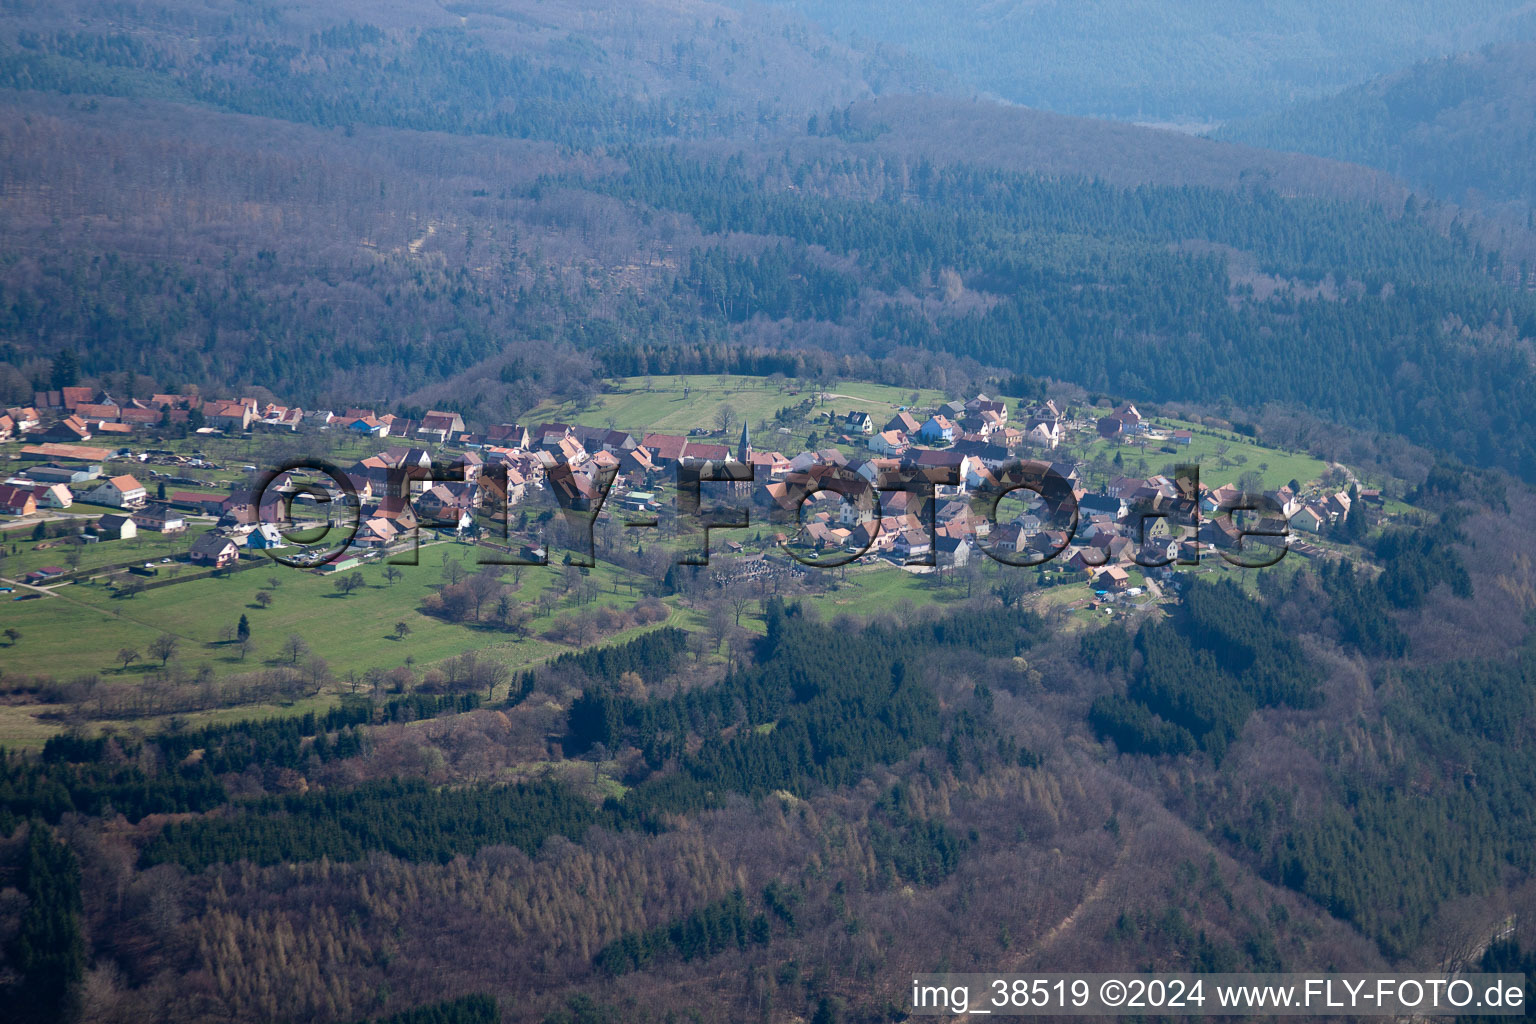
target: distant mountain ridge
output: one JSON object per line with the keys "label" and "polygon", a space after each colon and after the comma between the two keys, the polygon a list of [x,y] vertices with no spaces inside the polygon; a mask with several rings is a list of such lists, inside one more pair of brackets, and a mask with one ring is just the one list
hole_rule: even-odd
{"label": "distant mountain ridge", "polygon": [[1324,96],[1418,60],[1506,41],[1536,38],[1536,6],[1525,0],[1358,0],[1345,4],[1319,0],[1287,0],[1283,3],[1233,3],[1220,0],[818,0],[773,0],[856,45],[869,40],[900,46],[980,90],[1016,103],[1078,115],[1203,124],[1270,112],[1302,99]]}
{"label": "distant mountain ridge", "polygon": [[1518,42],[1422,63],[1331,97],[1300,104],[1284,111],[1222,128],[1215,137],[1242,143],[1345,160],[1385,170],[1444,199],[1471,206],[1513,201],[1536,205],[1536,42]]}

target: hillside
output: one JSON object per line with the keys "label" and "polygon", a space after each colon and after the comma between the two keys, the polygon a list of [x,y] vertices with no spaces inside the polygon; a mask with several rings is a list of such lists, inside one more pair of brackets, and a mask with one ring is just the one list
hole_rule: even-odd
{"label": "hillside", "polygon": [[1233,4],[1210,0],[1013,0],[1001,3],[947,3],[936,0],[775,0],[844,38],[894,44],[948,71],[975,88],[1017,103],[1068,113],[1139,120],[1203,124],[1270,111],[1300,99],[1325,95],[1413,61],[1495,42],[1536,37],[1536,14],[1525,0],[1459,0],[1453,4],[1417,0],[1371,0],[1343,6],[1316,0],[1271,4]]}
{"label": "hillside", "polygon": [[1530,156],[1536,149],[1536,44],[1524,41],[1421,63],[1341,93],[1220,129],[1216,137],[1257,146],[1318,155],[1379,168],[1444,199],[1473,207],[1508,202],[1536,205],[1536,172]]}
{"label": "hillside", "polygon": [[0,87],[175,101],[329,127],[373,126],[554,141],[571,146],[660,137],[743,135],[802,121],[808,112],[891,89],[927,88],[937,76],[908,59],[849,50],[792,17],[769,11],[743,12],[703,0],[680,4],[645,2],[614,7],[589,0],[562,0],[558,3],[450,4],[411,0],[382,7],[350,0],[318,8],[304,3],[155,0],[124,20],[83,1],[10,10],[0,22]]}

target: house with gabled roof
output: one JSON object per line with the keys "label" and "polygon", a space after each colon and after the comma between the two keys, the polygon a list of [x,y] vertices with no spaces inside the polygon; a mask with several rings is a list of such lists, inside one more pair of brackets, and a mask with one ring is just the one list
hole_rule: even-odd
{"label": "house with gabled roof", "polygon": [[211,427],[239,432],[248,429],[255,416],[254,406],[241,401],[221,400],[204,401],[201,411],[206,424]]}
{"label": "house with gabled roof", "polygon": [[199,536],[193,543],[189,551],[189,560],[194,564],[221,569],[238,561],[239,549],[232,539],[223,535],[210,532]]}
{"label": "house with gabled roof", "polygon": [[1130,578],[1128,573],[1118,565],[1109,565],[1097,573],[1092,584],[1095,588],[1114,593],[1122,592],[1129,588]]}
{"label": "house with gabled roof", "polygon": [[877,454],[889,457],[898,456],[905,452],[910,446],[908,435],[899,429],[889,429],[876,434],[868,441],[868,448]]}
{"label": "house with gabled roof", "polygon": [[146,489],[133,477],[126,474],[105,479],[98,486],[86,492],[85,499],[90,502],[120,508],[139,508],[145,503],[147,496]]}
{"label": "house with gabled roof", "polygon": [[33,491],[38,508],[67,509],[73,504],[74,498],[73,493],[65,483],[39,483],[33,485]]}
{"label": "house with gabled roof", "polygon": [[62,407],[67,410],[72,411],[81,404],[92,403],[97,393],[95,389],[84,386],[70,386],[61,388],[59,392]]}
{"label": "house with gabled roof", "polygon": [[651,452],[652,461],[659,467],[667,468],[688,455],[689,441],[685,436],[657,433],[649,433],[642,438],[641,445]]}
{"label": "house with gabled roof", "polygon": [[445,441],[465,430],[464,421],[458,413],[449,411],[430,410],[423,416],[420,427],[415,431],[417,436],[429,437],[440,442]]}
{"label": "house with gabled roof", "polygon": [[1312,506],[1304,506],[1291,517],[1290,522],[1295,529],[1314,534],[1320,534],[1328,521],[1325,515]]}
{"label": "house with gabled roof", "polygon": [[184,514],[167,504],[151,503],[134,513],[133,519],[141,529],[150,530],[164,534],[177,534],[185,531],[186,525]]}
{"label": "house with gabled roof", "polygon": [[0,514],[19,516],[29,515],[37,512],[37,503],[33,488],[23,486],[0,484]]}
{"label": "house with gabled roof", "polygon": [[39,436],[45,441],[68,442],[89,440],[92,436],[91,429],[86,421],[72,414],[57,422],[42,432]]}
{"label": "house with gabled roof", "polygon": [[527,428],[514,424],[503,423],[492,426],[486,430],[485,435],[486,442],[491,445],[513,449],[523,449],[529,447],[529,434]]}
{"label": "house with gabled roof", "polygon": [[956,435],[956,426],[947,416],[936,414],[925,421],[918,431],[918,436],[927,443],[952,442]]}
{"label": "house with gabled roof", "polygon": [[107,514],[100,516],[96,522],[96,529],[98,536],[116,540],[123,540],[135,538],[138,532],[138,527],[132,515]]}

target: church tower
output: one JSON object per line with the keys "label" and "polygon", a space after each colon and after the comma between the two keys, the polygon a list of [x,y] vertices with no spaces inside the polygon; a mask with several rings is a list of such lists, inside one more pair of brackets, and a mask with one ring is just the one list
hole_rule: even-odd
{"label": "church tower", "polygon": [[[748,425],[744,418],[742,430],[736,454],[737,461],[750,470],[751,464],[752,449]],[[741,497],[745,497],[751,494],[753,484],[743,479],[732,486],[735,494]]]}

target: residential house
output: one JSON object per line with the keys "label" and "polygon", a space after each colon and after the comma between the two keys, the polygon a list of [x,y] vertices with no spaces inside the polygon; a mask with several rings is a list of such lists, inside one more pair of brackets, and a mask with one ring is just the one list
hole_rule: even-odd
{"label": "residential house", "polygon": [[269,522],[258,522],[245,537],[245,544],[248,550],[271,550],[285,548],[287,544],[277,525]]}
{"label": "residential house", "polygon": [[938,557],[957,567],[962,567],[967,564],[974,549],[974,541],[971,535],[964,533],[955,533],[941,529],[936,532],[935,540]]}
{"label": "residential house", "polygon": [[474,506],[477,488],[473,484],[453,483],[437,483],[414,498],[414,505],[428,524],[435,527],[461,530],[469,526],[472,521],[471,511]]}
{"label": "residential house", "polygon": [[145,488],[134,478],[127,474],[106,479],[96,487],[86,492],[84,499],[92,503],[121,508],[139,508],[145,503],[147,496]]}
{"label": "residential house", "polygon": [[491,427],[486,431],[485,438],[487,444],[517,450],[529,448],[529,436],[526,428],[513,424],[502,423]]}
{"label": "residential house", "polygon": [[1006,403],[994,400],[983,394],[979,394],[965,404],[964,409],[966,414],[973,416],[993,415],[1001,422],[1006,422],[1008,415]]}
{"label": "residential house", "polygon": [[873,433],[874,425],[873,419],[866,412],[855,410],[850,412],[843,418],[849,429],[865,434]]}
{"label": "residential house", "polygon": [[37,510],[37,503],[33,488],[25,486],[0,484],[0,514],[19,516],[34,514]]}
{"label": "residential house", "polygon": [[433,439],[441,443],[465,431],[465,423],[457,412],[432,410],[427,412],[423,417],[420,428],[416,431],[416,435]]}
{"label": "residential house", "polygon": [[781,477],[789,471],[790,462],[783,453],[778,451],[762,452],[753,450],[749,452],[749,464],[754,467],[754,479],[776,479]]}
{"label": "residential house", "polygon": [[38,508],[61,509],[67,509],[73,504],[74,498],[73,493],[65,483],[36,483],[32,485]]}
{"label": "residential house", "polygon": [[1095,424],[1099,436],[1107,440],[1111,440],[1121,437],[1125,431],[1125,424],[1118,416],[1110,415],[1098,419]]}
{"label": "residential house", "polygon": [[927,560],[933,554],[933,545],[925,531],[918,529],[909,529],[903,531],[894,538],[891,547],[891,555],[908,562]]}
{"label": "residential house", "polygon": [[138,528],[133,515],[106,514],[101,516],[96,522],[98,536],[114,540],[124,540],[131,539],[137,536]]}
{"label": "residential house", "polygon": [[689,454],[689,443],[686,437],[678,435],[651,433],[644,436],[640,444],[651,453],[652,462],[659,468],[669,468]]}
{"label": "residential house", "polygon": [[734,462],[735,458],[728,445],[707,443],[690,442],[687,451],[687,459],[691,462],[703,461],[724,462]]}
{"label": "residential house", "polygon": [[41,418],[36,408],[32,407],[22,407],[18,406],[6,408],[6,413],[14,422],[14,430],[18,433],[24,433],[36,430],[41,424]]}
{"label": "residential house", "polygon": [[936,414],[923,423],[918,432],[918,436],[924,441],[931,444],[952,442],[955,438],[956,430],[955,424],[945,416]]}
{"label": "residential house", "polygon": [[255,410],[252,405],[243,401],[214,400],[203,403],[201,411],[206,425],[221,430],[240,432],[247,430],[255,417]]}
{"label": "residential house", "polygon": [[889,431],[896,430],[908,436],[916,436],[921,428],[920,422],[909,412],[905,410],[900,410],[883,426],[882,431]]}
{"label": "residential house", "polygon": [[342,420],[342,427],[351,432],[372,437],[381,438],[389,436],[390,428],[387,424],[373,417],[356,417]]}
{"label": "residential house", "polygon": [[651,451],[643,445],[639,445],[624,452],[620,461],[620,473],[628,479],[639,482],[648,478],[650,474],[659,471],[653,460]]}
{"label": "residential house", "polygon": [[193,543],[189,551],[189,559],[194,564],[221,569],[236,562],[239,557],[239,549],[232,539],[223,535],[209,532],[199,536]]}
{"label": "residential house", "polygon": [[92,433],[86,421],[72,414],[57,422],[37,435],[45,441],[72,442],[88,440],[92,437]]}
{"label": "residential house", "polygon": [[163,411],[158,409],[148,408],[125,407],[120,410],[119,420],[122,424],[134,428],[151,428],[159,425],[170,410]]}
{"label": "residential house", "polygon": [[389,519],[375,517],[362,522],[352,540],[354,546],[374,548],[383,548],[397,539],[401,532]]}
{"label": "residential house", "polygon": [[1310,506],[1302,508],[1291,517],[1291,525],[1298,530],[1313,534],[1320,534],[1327,523],[1327,516]]}
{"label": "residential house", "polygon": [[177,534],[185,531],[187,525],[183,514],[168,504],[150,503],[134,514],[134,519],[140,528],[166,534]]}
{"label": "residential house", "polygon": [[1325,506],[1328,514],[1332,520],[1337,521],[1346,518],[1351,508],[1352,500],[1347,491],[1341,490],[1326,497]]}
{"label": "residential house", "polygon": [[1093,582],[1095,589],[1113,593],[1122,592],[1129,588],[1130,578],[1126,570],[1117,565],[1109,565],[1100,571],[1096,576]]}

